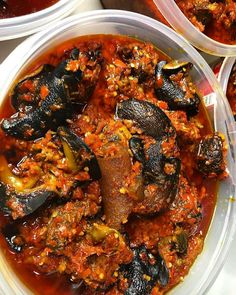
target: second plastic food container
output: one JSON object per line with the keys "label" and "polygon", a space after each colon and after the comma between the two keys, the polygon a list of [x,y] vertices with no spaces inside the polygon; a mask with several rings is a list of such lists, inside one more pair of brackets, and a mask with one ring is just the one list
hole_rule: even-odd
{"label": "second plastic food container", "polygon": [[64,17],[70,14],[83,0],[61,0],[49,7],[40,11],[33,13],[21,16],[3,19],[0,19],[0,41],[12,39],[24,36],[29,35],[43,29],[47,28],[49,24],[59,20]]}
{"label": "second plastic food container", "polygon": [[156,4],[158,8],[161,12],[170,25],[179,33],[183,36],[193,45],[199,49],[210,54],[221,56],[236,56],[236,45],[229,45],[218,42],[210,38],[204,34],[199,31],[185,16],[182,12],[177,5],[174,0],[153,0]]}

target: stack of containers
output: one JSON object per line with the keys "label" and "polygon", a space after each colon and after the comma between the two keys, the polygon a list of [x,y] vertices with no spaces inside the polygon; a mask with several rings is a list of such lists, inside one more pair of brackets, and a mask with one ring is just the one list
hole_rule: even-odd
{"label": "stack of containers", "polygon": [[[46,30],[25,41],[9,55],[0,68],[0,106],[14,82],[34,59],[40,56],[52,48],[66,41],[79,36],[93,34],[115,34],[134,35],[141,39],[153,42],[161,50],[172,58],[183,60],[188,60],[193,63],[192,78],[201,93],[205,95],[204,103],[211,111],[211,119],[215,130],[224,134],[229,147],[228,156],[228,168],[230,177],[222,182],[219,187],[217,204],[210,228],[206,238],[204,250],[192,267],[189,275],[185,278],[184,282],[178,285],[171,293],[177,295],[188,294],[205,294],[212,284],[220,270],[230,248],[231,242],[235,234],[236,220],[236,209],[235,202],[231,202],[229,198],[235,198],[236,168],[235,156],[236,152],[236,130],[233,116],[226,98],[212,71],[203,58],[188,42],[200,49],[208,53],[219,56],[236,56],[236,46],[222,44],[207,37],[196,29],[187,19],[179,9],[174,0],[154,0],[159,10],[164,15],[165,19],[181,36],[162,24],[150,18],[133,13],[113,10],[98,11],[82,14],[66,19]],[[38,13],[32,15],[0,21],[0,41],[30,34],[44,27],[50,22],[54,22],[70,13],[78,2],[78,0],[61,0],[54,6]],[[2,252],[0,254],[0,294],[15,295],[32,294],[30,290],[22,283],[12,271]],[[227,83],[235,58],[227,58],[224,63],[219,75],[219,80],[225,93],[226,91]]]}

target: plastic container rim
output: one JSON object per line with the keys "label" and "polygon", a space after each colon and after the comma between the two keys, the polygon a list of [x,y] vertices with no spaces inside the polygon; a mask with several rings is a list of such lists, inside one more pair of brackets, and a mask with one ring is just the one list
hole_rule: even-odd
{"label": "plastic container rim", "polygon": [[29,35],[44,29],[47,29],[49,24],[51,24],[57,21],[71,13],[75,8],[81,4],[83,0],[59,0],[58,2],[44,9],[34,13],[24,15],[11,18],[0,19],[0,41],[10,40]]}
{"label": "plastic container rim", "polygon": [[218,76],[218,80],[220,83],[225,94],[226,94],[228,82],[231,72],[233,67],[236,62],[236,57],[229,57],[225,58],[220,68],[219,74]]}
{"label": "plastic container rim", "polygon": [[[0,22],[0,27],[14,25],[14,26],[29,22],[36,21],[43,18],[48,16],[49,15],[53,14],[59,10],[64,6],[67,4],[74,1],[68,0],[59,0],[59,1],[52,5],[46,8],[36,12],[24,15],[14,17],[10,18],[1,19]],[[75,3],[77,1],[75,0],[74,0]]]}

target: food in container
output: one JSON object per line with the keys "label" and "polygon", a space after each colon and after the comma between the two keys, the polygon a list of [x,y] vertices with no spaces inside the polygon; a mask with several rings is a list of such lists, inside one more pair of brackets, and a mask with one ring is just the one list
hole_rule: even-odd
{"label": "food in container", "polygon": [[[224,56],[231,56],[236,55],[235,34],[235,4],[232,0],[228,1],[210,1],[206,0],[200,1],[188,0],[190,1],[158,0],[124,1],[100,0],[105,8],[126,9],[144,14],[152,17],[167,25],[171,26],[188,40],[193,45],[203,51],[213,55]],[[197,14],[199,11],[199,18],[201,15],[202,21],[198,23],[193,13]],[[208,21],[208,25],[205,27],[202,22]],[[196,25],[195,27],[189,20],[190,18]],[[183,11],[181,11],[177,4],[179,4]],[[194,11],[195,7],[198,12]],[[185,16],[183,12],[185,12],[187,16]],[[225,8],[224,12],[221,10]],[[217,20],[218,14],[220,16]],[[200,27],[201,31],[197,28]],[[204,33],[200,32],[204,30]]]}
{"label": "food in container", "polygon": [[[25,177],[35,175],[28,181],[20,181],[22,175],[13,176],[13,166],[7,166],[6,159],[14,165],[18,162],[13,160],[16,155],[9,153],[2,154],[3,169],[1,191],[6,198],[2,200],[1,207],[18,226],[6,225],[3,231],[5,240],[16,254],[8,254],[28,258],[23,262],[37,268],[37,273],[51,269],[50,276],[37,276],[37,280],[48,280],[51,289],[57,284],[58,289],[53,289],[53,293],[63,291],[62,286],[70,293],[65,272],[73,282],[70,288],[83,288],[84,295],[92,288],[105,289],[109,295],[109,285],[114,282],[113,289],[130,292],[136,287],[133,278],[138,277],[143,293],[148,294],[154,289],[163,291],[170,287],[169,282],[176,283],[171,272],[172,266],[168,260],[168,251],[179,253],[180,259],[191,258],[184,264],[189,266],[194,259],[184,253],[197,253],[201,248],[201,236],[207,229],[210,221],[208,217],[202,229],[192,227],[191,221],[196,223],[213,213],[214,186],[202,188],[203,179],[225,176],[225,163],[222,159],[228,142],[234,136],[231,124],[227,125],[229,133],[225,132],[225,121],[217,120],[217,132],[211,129],[200,98],[206,85],[217,100],[214,116],[218,114],[217,107],[221,107],[221,116],[229,110],[215,87],[216,82],[210,70],[201,57],[182,39],[170,30],[148,18],[126,12],[98,11],[64,21],[41,37],[23,43],[3,64],[1,70],[5,72],[6,81],[0,85],[2,98],[10,94],[14,108],[4,112],[4,119],[1,124],[4,139],[22,143],[18,157],[23,159],[16,168],[20,171],[24,166]],[[190,226],[184,230],[179,223],[159,245],[159,237],[146,233],[150,230],[157,233],[152,221],[163,217],[178,198],[185,195],[185,188],[197,202],[190,203],[195,212],[186,216]],[[227,151],[227,171],[230,175],[221,182],[218,197],[222,198],[217,204],[213,221],[214,235],[208,234],[204,251],[194,265],[193,269],[212,258],[212,251],[226,251],[228,246],[218,248],[213,238],[221,223],[224,227],[228,214],[223,217],[219,212],[225,208],[225,199],[233,187],[231,149]],[[190,273],[183,283],[174,288],[175,295],[191,289],[193,295],[206,288],[208,282],[203,283],[207,270],[212,275],[217,269],[216,261],[212,260],[214,271],[208,267],[193,290],[191,282],[198,273]],[[139,28],[139,38],[149,43],[126,37],[110,35],[91,35],[94,29],[94,21],[100,34],[130,34]],[[18,274],[29,287],[34,286],[32,267],[27,275],[22,271],[22,265],[12,263],[16,271],[18,265],[21,270]],[[13,280],[9,286],[8,277],[3,268],[4,280],[2,286],[14,293],[20,282]],[[198,176],[188,185],[191,172],[191,157],[197,151],[195,172]],[[217,148],[217,165],[209,166],[209,159],[213,146]],[[175,204],[170,226],[175,218],[181,218],[183,212]],[[19,65],[13,67],[11,60],[22,54]],[[170,90],[182,97],[181,100],[171,100]],[[188,152],[181,156],[179,144],[183,149],[192,146]],[[178,46],[188,48],[189,53],[178,50]],[[204,72],[195,61],[204,63]],[[234,206],[229,202],[229,212],[233,213]],[[208,198],[200,202],[205,193],[209,191]],[[174,47],[170,52],[165,42]],[[45,283],[36,284],[45,290]],[[189,202],[188,198],[181,201],[184,205]],[[180,193],[175,189],[181,183]],[[31,47],[32,51],[25,51],[25,47]],[[180,167],[187,168],[184,174]],[[159,195],[156,189],[157,182],[159,186]],[[58,189],[58,183],[65,184]],[[199,202],[205,210],[198,207]],[[16,116],[9,118],[16,111]],[[178,118],[183,118],[180,125]],[[156,201],[152,196],[159,196]],[[196,79],[197,74],[203,78]],[[29,255],[23,256],[25,250]],[[121,285],[117,285],[118,277]],[[220,236],[225,235],[221,230]]]}
{"label": "food in container", "polygon": [[[68,15],[77,7],[79,6],[82,0],[46,0],[40,1],[36,0],[30,1],[4,0],[0,0],[0,41],[13,39],[29,35],[46,28],[51,24]],[[29,2],[28,4],[25,2]]]}
{"label": "food in container", "polygon": [[7,18],[19,16],[29,14],[46,8],[58,2],[58,0],[43,0],[39,1],[37,0],[26,1],[12,0],[1,0],[0,3],[0,18]]}
{"label": "food in container", "polygon": [[[156,50],[151,43],[144,43],[124,36],[112,35],[98,35],[74,40],[55,49],[61,53],[55,56],[55,50],[43,57],[16,82],[2,115],[0,192],[1,190],[1,210],[10,217],[2,220],[2,231],[10,251],[15,252],[11,259],[21,265],[21,270],[31,267],[43,277],[53,272],[57,274],[59,283],[63,274],[68,276],[68,288],[80,283],[77,292],[84,293],[113,288],[113,292],[123,293],[140,292],[135,284],[141,283],[142,295],[157,291],[162,293],[179,282],[188,272],[191,265],[201,251],[215,202],[216,180],[226,178],[226,145],[222,136],[212,131],[204,109],[200,104],[200,98],[189,76],[192,64],[169,59]],[[15,113],[5,116],[10,101]],[[203,215],[206,206],[211,207]],[[110,293],[102,290],[99,294]],[[17,149],[18,144],[24,148]]]}
{"label": "food in container", "polygon": [[[214,22],[213,26],[209,27],[209,28],[204,35],[198,28],[193,25],[183,13],[180,9],[177,4],[179,2],[172,0],[163,1],[161,0],[154,0],[158,8],[171,26],[178,32],[181,34],[193,45],[199,49],[210,54],[220,56],[232,56],[236,54],[236,45],[232,43],[235,42],[235,25],[234,16],[235,12],[234,8],[235,4],[231,1],[227,1],[227,3],[231,3],[230,8],[229,6],[230,15],[224,15],[225,20],[228,17],[229,21],[222,22],[221,18]],[[208,0],[207,1],[198,1],[199,6],[203,7],[204,3],[209,6],[210,11],[209,16],[214,10],[216,13],[215,7],[218,7],[220,2],[220,5],[225,5],[225,1],[209,1],[212,2],[210,5]],[[223,42],[218,42],[220,37],[222,37],[217,34],[219,33],[218,29],[214,30],[214,27],[223,26],[227,27],[227,23],[229,28],[227,40],[232,40],[232,42],[225,40],[220,39]],[[191,0],[186,2],[182,1],[184,9],[192,9],[194,1]],[[185,3],[189,5],[184,6],[184,2]],[[200,15],[204,16],[204,12]],[[213,24],[210,21],[209,24]],[[209,21],[209,17],[204,20],[208,19]],[[229,42],[231,44],[226,44]]]}
{"label": "food in container", "polygon": [[229,80],[228,85],[227,91],[226,95],[228,99],[230,106],[235,117],[236,113],[236,73],[235,66],[232,70]]}
{"label": "food in container", "polygon": [[236,114],[236,77],[235,62],[235,58],[226,58],[223,63],[220,69],[218,78],[223,88],[224,92],[225,92],[231,108],[235,118]]}
{"label": "food in container", "polygon": [[185,1],[179,0],[174,0],[185,15],[197,29],[216,41],[221,42],[227,44],[236,45],[236,5],[235,1],[231,0],[227,1],[222,1],[200,0],[202,1],[192,0]]}

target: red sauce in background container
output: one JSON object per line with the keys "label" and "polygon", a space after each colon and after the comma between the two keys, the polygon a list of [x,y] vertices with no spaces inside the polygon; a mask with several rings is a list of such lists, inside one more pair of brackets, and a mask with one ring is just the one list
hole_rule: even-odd
{"label": "red sauce in background container", "polygon": [[6,18],[19,16],[28,14],[36,12],[45,9],[45,8],[49,7],[59,1],[60,0],[27,0],[23,1],[19,0],[1,0],[0,3],[0,17],[1,19]]}
{"label": "red sauce in background container", "polygon": [[[47,26],[65,17],[70,14],[73,10],[79,6],[82,0],[26,0],[0,0],[0,41],[13,39],[29,35],[49,27]],[[5,18],[2,17],[7,14]]]}
{"label": "red sauce in background container", "polygon": [[167,25],[172,27],[181,35],[191,43],[191,44],[199,49],[212,55],[221,56],[236,56],[236,45],[230,45],[218,42],[199,31],[187,18],[183,13],[175,2],[175,0],[122,0],[118,1],[114,0],[101,0],[101,2],[105,8],[119,9],[123,9],[132,11],[144,14],[153,18]]}
{"label": "red sauce in background container", "polygon": [[223,90],[227,97],[233,113],[234,115],[235,120],[236,118],[236,97],[235,93],[236,89],[235,80],[234,82],[233,76],[233,74],[235,78],[235,71],[236,57],[231,57],[233,58],[226,58],[220,68],[218,75],[218,79],[221,85]]}
{"label": "red sauce in background container", "polygon": [[183,13],[196,28],[210,38],[221,43],[232,45],[236,45],[236,28],[235,24],[236,16],[236,4],[234,0],[223,1],[209,0],[200,1],[198,0],[174,0]]}

